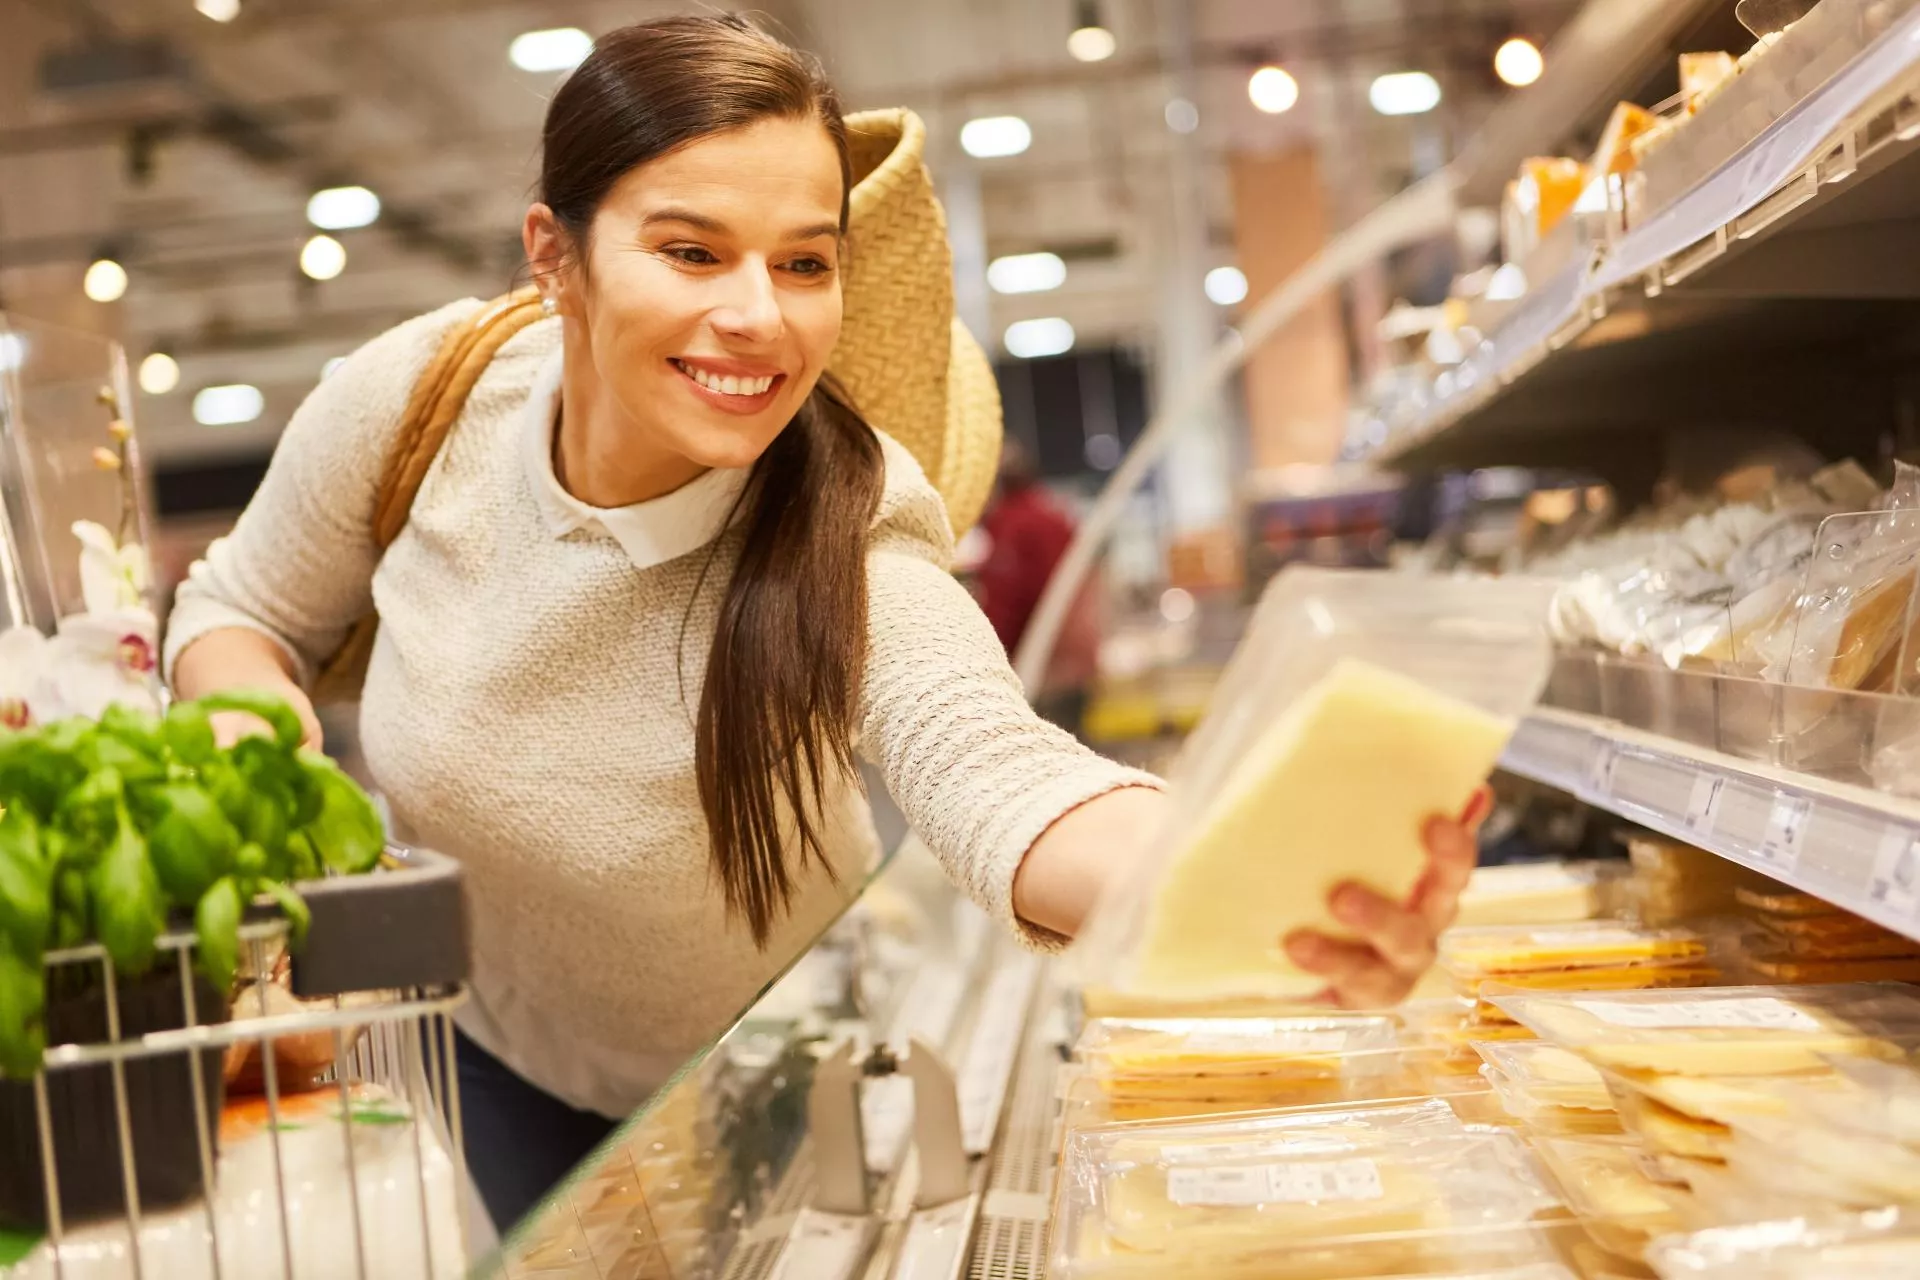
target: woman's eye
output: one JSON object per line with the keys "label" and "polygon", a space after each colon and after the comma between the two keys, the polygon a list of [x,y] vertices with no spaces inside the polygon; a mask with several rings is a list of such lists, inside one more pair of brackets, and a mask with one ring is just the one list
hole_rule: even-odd
{"label": "woman's eye", "polygon": [[809,257],[796,260],[789,264],[791,270],[802,275],[815,275],[824,274],[832,270],[831,264],[820,258]]}
{"label": "woman's eye", "polygon": [[699,246],[674,246],[665,250],[670,256],[689,265],[715,265],[720,260],[709,250]]}

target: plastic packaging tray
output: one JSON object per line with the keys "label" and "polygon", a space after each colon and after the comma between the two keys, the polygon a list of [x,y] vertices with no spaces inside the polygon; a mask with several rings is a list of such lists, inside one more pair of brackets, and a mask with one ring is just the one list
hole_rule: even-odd
{"label": "plastic packaging tray", "polygon": [[1453,928],[1441,936],[1438,961],[1457,979],[1503,979],[1506,975],[1591,970],[1611,970],[1704,963],[1709,953],[1708,939],[1691,929],[1652,929],[1608,920],[1566,925]]}
{"label": "plastic packaging tray", "polygon": [[1684,1228],[1689,1194],[1684,1187],[1664,1178],[1637,1143],[1625,1139],[1537,1138],[1533,1145],[1566,1203],[1596,1244],[1611,1253],[1630,1259],[1641,1258],[1649,1241],[1656,1236]]}
{"label": "plastic packaging tray", "polygon": [[1539,1101],[1503,1072],[1491,1067],[1483,1067],[1482,1072],[1507,1115],[1536,1136],[1598,1136],[1617,1135],[1622,1132],[1619,1115],[1611,1108],[1567,1107]]}
{"label": "plastic packaging tray", "polygon": [[1539,1041],[1518,1042],[1479,1042],[1473,1046],[1488,1066],[1506,1076],[1538,1104],[1611,1111],[1613,1103],[1602,1073],[1577,1055],[1565,1049]]}
{"label": "plastic packaging tray", "polygon": [[1886,1208],[1865,1213],[1815,1220],[1800,1216],[1708,1230],[1661,1239],[1649,1247],[1649,1259],[1664,1280],[1906,1280],[1920,1274],[1920,1211]]}
{"label": "plastic packaging tray", "polygon": [[1399,1028],[1391,1017],[1356,1015],[1279,1018],[1194,1019],[1094,1019],[1084,1027],[1074,1053],[1094,1075],[1113,1079],[1170,1077],[1195,1081],[1237,1077],[1294,1080],[1339,1076],[1345,1056],[1397,1045]]}
{"label": "plastic packaging tray", "polygon": [[1822,1070],[1829,1055],[1899,1058],[1898,1036],[1920,1034],[1920,993],[1894,983],[1804,987],[1735,987],[1574,995],[1496,995],[1491,1001],[1544,1039],[1574,1050],[1595,1064],[1626,1071],[1699,1075],[1772,1075]]}

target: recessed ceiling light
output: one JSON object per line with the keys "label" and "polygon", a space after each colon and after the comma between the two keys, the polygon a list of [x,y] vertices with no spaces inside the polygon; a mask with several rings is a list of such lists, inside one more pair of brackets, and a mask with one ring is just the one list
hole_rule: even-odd
{"label": "recessed ceiling light", "polygon": [[1538,81],[1544,72],[1544,59],[1540,50],[1531,41],[1516,36],[1502,44],[1495,54],[1494,64],[1496,73],[1503,82],[1513,87],[1525,87]]}
{"label": "recessed ceiling light", "polygon": [[323,189],[314,193],[307,204],[307,218],[312,225],[322,230],[344,230],[365,227],[376,221],[381,211],[381,203],[378,196],[368,188],[355,185]]}
{"label": "recessed ceiling light", "polygon": [[509,56],[513,65],[521,70],[535,73],[567,71],[578,65],[592,51],[593,39],[585,30],[570,27],[530,31],[517,36],[510,45]]}
{"label": "recessed ceiling light", "polygon": [[98,303],[110,303],[122,297],[128,286],[128,275],[124,267],[112,258],[103,257],[90,264],[83,279],[83,290],[88,298]]}
{"label": "recessed ceiling light", "polygon": [[193,416],[199,424],[209,426],[241,425],[256,420],[264,410],[264,397],[257,387],[247,384],[227,384],[207,387],[195,394],[192,407]]}
{"label": "recessed ceiling light", "polygon": [[214,21],[224,23],[232,22],[239,14],[241,7],[241,0],[195,0],[194,6],[197,12]]}
{"label": "recessed ceiling light", "polygon": [[996,293],[1015,294],[1044,292],[1062,287],[1067,277],[1066,265],[1059,256],[1049,251],[1005,256],[991,261],[987,272],[989,285]]}
{"label": "recessed ceiling light", "polygon": [[1174,98],[1166,104],[1163,115],[1167,126],[1176,133],[1185,134],[1193,134],[1200,126],[1200,115],[1198,107],[1190,100],[1183,98]]}
{"label": "recessed ceiling light", "polygon": [[1104,26],[1084,26],[1071,32],[1068,39],[1068,49],[1071,56],[1078,61],[1085,63],[1100,62],[1112,57],[1117,49],[1117,42],[1113,33]]}
{"label": "recessed ceiling light", "polygon": [[1016,322],[1008,327],[1003,336],[1004,345],[1009,354],[1019,358],[1035,358],[1059,355],[1071,350],[1075,342],[1075,333],[1070,323],[1063,318],[1049,317]]}
{"label": "recessed ceiling light", "polygon": [[1248,293],[1248,282],[1243,272],[1235,266],[1229,265],[1215,268],[1207,273],[1204,283],[1206,296],[1217,305],[1232,306],[1244,300]]}
{"label": "recessed ceiling light", "polygon": [[1248,86],[1249,98],[1257,109],[1268,114],[1282,114],[1293,108],[1299,100],[1300,90],[1297,80],[1287,71],[1277,66],[1263,66],[1251,75]]}
{"label": "recessed ceiling light", "polygon": [[324,234],[314,236],[307,241],[300,254],[300,268],[310,278],[321,281],[333,279],[340,275],[346,265],[347,255],[344,246],[332,237]]}
{"label": "recessed ceiling light", "polygon": [[138,382],[143,392],[152,395],[164,395],[175,389],[180,381],[180,368],[176,360],[168,353],[155,351],[149,354],[142,361],[138,370]]}
{"label": "recessed ceiling light", "polygon": [[996,116],[971,119],[962,128],[960,138],[962,148],[971,156],[978,158],[997,158],[1021,154],[1030,148],[1032,137],[1031,129],[1025,120],[1016,116]]}
{"label": "recessed ceiling light", "polygon": [[1370,103],[1378,113],[1391,116],[1422,114],[1433,110],[1442,100],[1441,87],[1432,75],[1424,72],[1415,71],[1382,75],[1372,83],[1369,93]]}

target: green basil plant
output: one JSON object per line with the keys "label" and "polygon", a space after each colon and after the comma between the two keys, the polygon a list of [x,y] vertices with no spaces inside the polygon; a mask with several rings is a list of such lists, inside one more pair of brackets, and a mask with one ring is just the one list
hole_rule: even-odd
{"label": "green basil plant", "polygon": [[[229,990],[236,972],[242,909],[258,895],[270,895],[287,917],[294,946],[303,940],[308,911],[290,885],[328,873],[360,873],[374,868],[385,846],[381,819],[367,795],[325,756],[301,748],[302,724],[289,706],[273,695],[235,692],[173,705],[163,717],[112,705],[97,722],[72,718],[16,733],[0,729],[0,1075],[24,1079],[38,1070],[44,1048],[45,952],[96,940],[122,976],[137,977],[155,964],[157,939],[174,911],[192,915],[199,971],[219,990]],[[251,713],[271,727],[271,736],[246,736],[227,748],[218,747],[209,717],[224,710]]]}

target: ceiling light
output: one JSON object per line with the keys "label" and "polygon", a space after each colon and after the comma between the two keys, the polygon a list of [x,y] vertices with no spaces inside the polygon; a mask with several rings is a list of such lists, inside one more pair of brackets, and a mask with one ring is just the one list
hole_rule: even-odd
{"label": "ceiling light", "polygon": [[1263,112],[1274,115],[1285,113],[1297,104],[1300,94],[1298,82],[1289,72],[1277,66],[1264,66],[1254,72],[1249,81],[1248,92],[1253,105]]}
{"label": "ceiling light", "polygon": [[7,374],[16,372],[24,366],[28,344],[24,336],[13,332],[0,331],[0,374]]}
{"label": "ceiling light", "polygon": [[1032,132],[1027,122],[1016,116],[997,116],[973,119],[963,126],[960,137],[962,148],[971,156],[978,158],[995,158],[1017,155],[1026,151],[1032,143]]}
{"label": "ceiling light", "polygon": [[192,411],[195,421],[204,426],[240,425],[257,420],[264,408],[264,397],[257,387],[245,383],[205,387],[194,396]]}
{"label": "ceiling light", "polygon": [[1003,342],[1008,353],[1019,358],[1035,358],[1060,355],[1071,350],[1075,342],[1075,332],[1067,320],[1056,316],[1015,322],[1004,333]]}
{"label": "ceiling light", "polygon": [[1244,300],[1248,293],[1248,282],[1243,272],[1237,267],[1229,265],[1216,268],[1208,272],[1205,278],[1204,286],[1207,297],[1218,306],[1233,306]]}
{"label": "ceiling light", "polygon": [[1424,114],[1438,106],[1442,99],[1442,89],[1429,73],[1414,71],[1382,75],[1372,83],[1369,94],[1371,105],[1379,114],[1393,116]]}
{"label": "ceiling light", "polygon": [[175,389],[180,381],[180,368],[176,360],[169,354],[157,351],[145,356],[138,369],[138,382],[142,391],[150,395],[164,395]]}
{"label": "ceiling light", "polygon": [[1186,98],[1175,98],[1168,102],[1164,110],[1164,116],[1167,126],[1176,133],[1185,134],[1192,134],[1199,128],[1200,116],[1197,106]]}
{"label": "ceiling light", "polygon": [[1062,287],[1066,278],[1066,266],[1059,256],[1050,251],[999,257],[990,263],[987,270],[988,281],[993,291],[1004,294],[1015,294],[1045,292]]}
{"label": "ceiling light", "polygon": [[128,285],[128,276],[124,267],[117,261],[109,257],[101,257],[90,264],[83,279],[83,290],[88,298],[98,303],[111,303],[122,297]]}
{"label": "ceiling light", "polygon": [[346,361],[346,356],[337,356],[328,359],[323,364],[320,376],[322,381],[333,375]]}
{"label": "ceiling light", "polygon": [[1112,57],[1117,48],[1117,41],[1112,32],[1103,26],[1089,26],[1075,29],[1068,37],[1068,51],[1075,60],[1085,63],[1100,62]]}
{"label": "ceiling light", "polygon": [[578,65],[592,50],[593,38],[581,29],[568,27],[530,31],[517,36],[510,45],[509,56],[513,65],[521,70],[535,73],[567,71]]}
{"label": "ceiling light", "polygon": [[225,23],[231,22],[238,16],[241,6],[240,0],[195,0],[194,7],[202,15],[216,22]]}
{"label": "ceiling light", "polygon": [[312,225],[323,230],[340,230],[362,228],[377,220],[381,209],[379,197],[367,187],[355,185],[323,189],[314,193],[307,204],[307,218]]}
{"label": "ceiling light", "polygon": [[334,279],[344,270],[347,258],[345,247],[337,239],[323,234],[314,236],[307,241],[300,254],[300,268],[310,278],[322,281]]}
{"label": "ceiling light", "polygon": [[1502,44],[1496,53],[1494,63],[1496,73],[1503,82],[1513,87],[1525,87],[1539,80],[1544,71],[1544,59],[1539,49],[1527,39],[1515,37]]}

